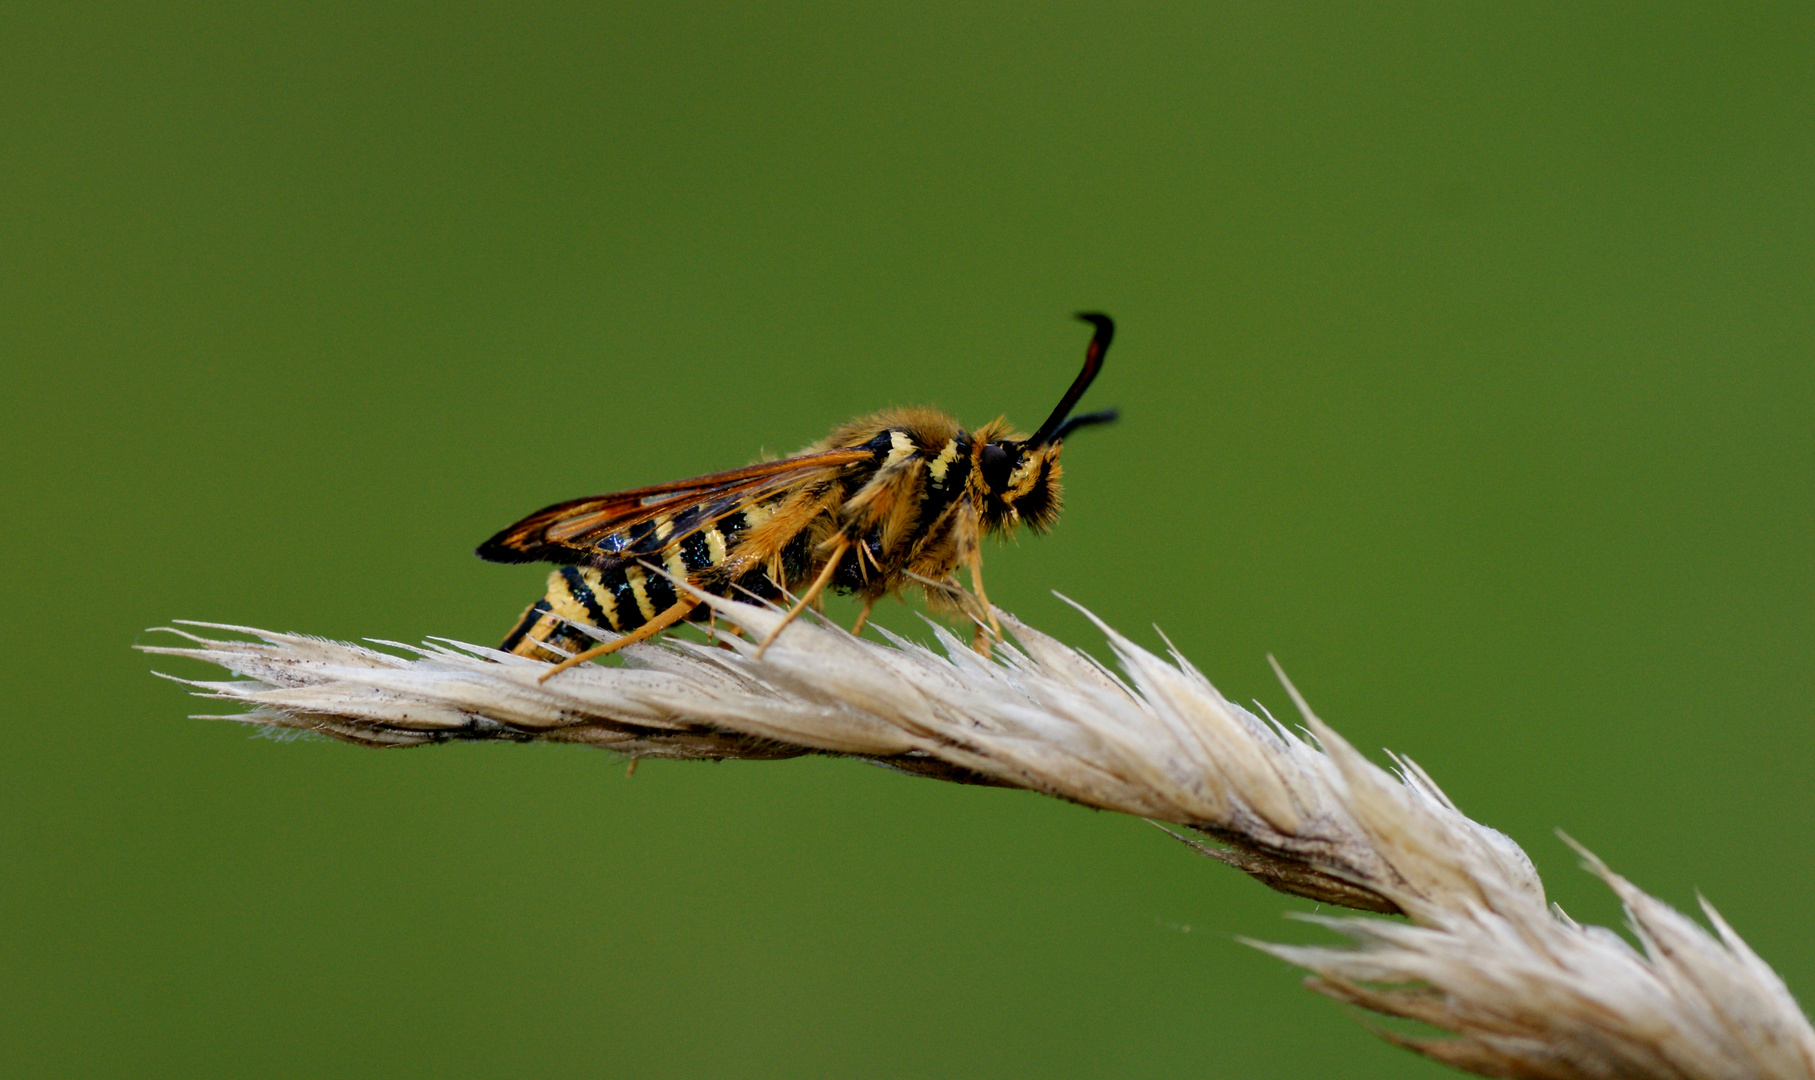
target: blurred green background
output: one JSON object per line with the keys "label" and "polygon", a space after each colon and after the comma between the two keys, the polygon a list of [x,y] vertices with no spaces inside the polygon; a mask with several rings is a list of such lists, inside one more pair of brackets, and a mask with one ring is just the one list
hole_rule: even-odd
{"label": "blurred green background", "polygon": [[[1465,810],[1521,841],[1572,915],[1612,923],[1619,912],[1551,833],[1558,826],[1679,907],[1702,889],[1805,1001],[1815,1000],[1812,687],[1815,593],[1815,17],[1807,5],[1163,5],[617,8],[320,4],[10,6],[0,20],[0,356],[4,361],[5,754],[0,756],[0,1058],[14,1076],[1447,1076],[1377,1041],[1234,936],[1315,939],[1280,913],[1309,909],[1187,852],[1145,824],[1019,793],[951,788],[848,762],[646,766],[630,781],[616,758],[571,747],[463,746],[393,752],[255,739],[149,672],[210,673],[129,650],[180,616],[355,638],[496,640],[540,589],[541,569],[480,564],[474,543],[548,501],[728,467],[802,445],[853,413],[912,402],[1036,425],[1075,370],[1087,332],[1067,317],[1081,306],[1112,311],[1123,330],[1088,406],[1121,405],[1125,421],[1068,447],[1068,514],[1053,534],[988,554],[991,597],[1067,641],[1101,648],[1057,588],[1152,646],[1157,624],[1234,699],[1286,704],[1264,661],[1271,650],[1339,731],[1420,760]],[[881,622],[914,631],[913,611],[885,605]]]}

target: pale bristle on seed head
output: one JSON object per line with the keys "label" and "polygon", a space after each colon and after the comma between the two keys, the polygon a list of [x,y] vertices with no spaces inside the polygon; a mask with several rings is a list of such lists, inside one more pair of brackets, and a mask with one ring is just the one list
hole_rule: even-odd
{"label": "pale bristle on seed head", "polygon": [[[1313,714],[1288,684],[1306,727],[1299,731],[1228,701],[1182,656],[1158,657],[1100,623],[1121,672],[1001,614],[1013,641],[985,659],[936,626],[937,651],[891,635],[878,644],[808,620],[791,624],[759,661],[750,642],[722,634],[718,647],[671,638],[624,649],[622,667],[584,666],[538,684],[544,663],[448,641],[377,649],[220,624],[184,624],[256,638],[230,641],[176,630],[188,643],[144,651],[209,661],[237,677],[227,681],[183,680],[200,694],[250,708],[229,719],[270,729],[309,732],[378,747],[457,739],[550,740],[609,747],[639,758],[770,758],[812,753],[849,755],[928,777],[1027,789],[1181,828],[1192,845],[1280,890],[1356,909],[1406,915],[1316,918],[1352,943],[1328,946],[1252,944],[1313,973],[1315,990],[1376,1012],[1422,1021],[1451,1033],[1441,1038],[1384,1037],[1470,1072],[1502,1077],[1815,1078],[1815,1033],[1782,982],[1704,902],[1714,933],[1640,891],[1583,851],[1584,860],[1620,897],[1640,950],[1605,928],[1580,926],[1549,906],[1532,863],[1510,838],[1465,816],[1409,758],[1392,773],[1372,763]],[[707,596],[718,617],[760,641],[781,617],[777,611]]]}

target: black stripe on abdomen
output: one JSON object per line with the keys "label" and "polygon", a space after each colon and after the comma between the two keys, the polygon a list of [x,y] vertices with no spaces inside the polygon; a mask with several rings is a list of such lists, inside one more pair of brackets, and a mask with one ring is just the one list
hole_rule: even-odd
{"label": "black stripe on abdomen", "polygon": [[628,632],[641,626],[646,620],[641,612],[628,580],[625,566],[619,566],[599,571],[599,592],[610,598],[611,611],[614,616],[613,628],[621,632]]}
{"label": "black stripe on abdomen", "polygon": [[539,623],[544,615],[552,609],[547,597],[538,601],[527,610],[518,623],[498,647],[499,651],[511,652],[517,649],[531,629]]}
{"label": "black stripe on abdomen", "polygon": [[652,569],[645,571],[644,589],[654,613],[660,613],[677,603],[677,594],[670,580],[657,570]]}
{"label": "black stripe on abdomen", "polygon": [[716,526],[729,543],[735,540],[748,526],[748,520],[746,514],[740,509],[720,518]]}
{"label": "black stripe on abdomen", "polygon": [[604,607],[579,568],[572,566],[566,566],[559,571],[572,597],[581,605],[593,626],[601,628],[619,629]]}
{"label": "black stripe on abdomen", "polygon": [[711,567],[714,563],[709,550],[706,531],[702,530],[693,533],[685,538],[679,545],[679,549],[683,564],[688,571],[695,572]]}

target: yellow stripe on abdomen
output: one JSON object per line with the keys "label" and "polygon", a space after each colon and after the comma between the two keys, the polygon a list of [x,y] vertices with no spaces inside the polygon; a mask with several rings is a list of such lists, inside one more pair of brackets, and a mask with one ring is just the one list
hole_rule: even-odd
{"label": "yellow stripe on abdomen", "polygon": [[591,589],[593,597],[610,628],[614,630],[620,630],[620,621],[613,587],[606,583],[600,571],[590,567],[582,567],[579,571],[584,581]]}
{"label": "yellow stripe on abdomen", "polygon": [[654,617],[656,612],[648,593],[647,576],[640,567],[625,567],[624,571],[644,623]]}

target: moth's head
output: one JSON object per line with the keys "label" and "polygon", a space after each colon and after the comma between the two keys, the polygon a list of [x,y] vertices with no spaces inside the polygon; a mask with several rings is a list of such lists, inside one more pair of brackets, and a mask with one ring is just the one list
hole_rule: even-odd
{"label": "moth's head", "polygon": [[1009,530],[1021,523],[1041,532],[1058,518],[1061,502],[1059,458],[1065,436],[1079,428],[1113,421],[1118,414],[1112,409],[1073,417],[1069,414],[1097,374],[1114,332],[1113,323],[1107,315],[1088,313],[1077,316],[1095,327],[1082,370],[1045,423],[1031,437],[1017,438],[998,420],[977,432],[972,474],[978,484],[983,525],[990,530]]}

